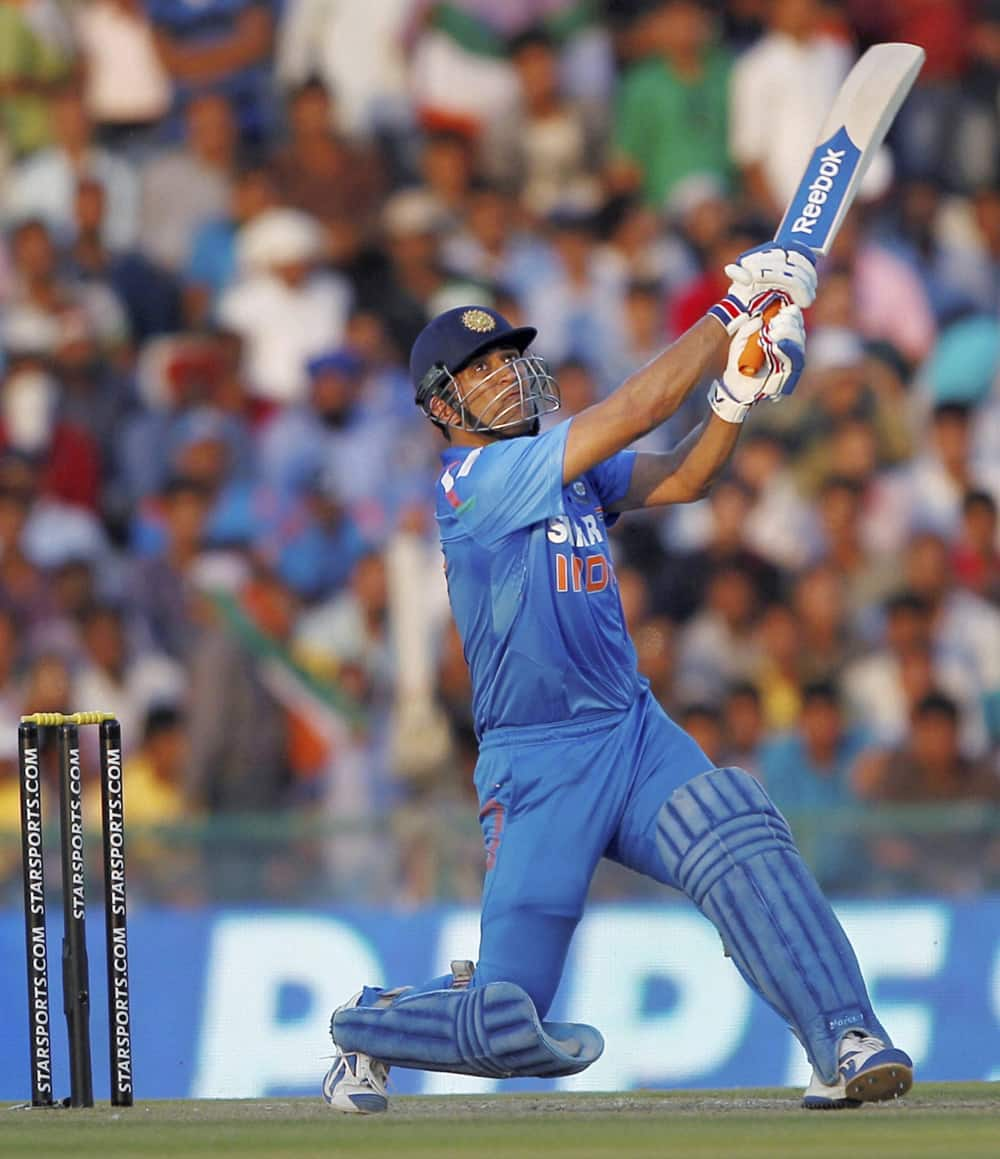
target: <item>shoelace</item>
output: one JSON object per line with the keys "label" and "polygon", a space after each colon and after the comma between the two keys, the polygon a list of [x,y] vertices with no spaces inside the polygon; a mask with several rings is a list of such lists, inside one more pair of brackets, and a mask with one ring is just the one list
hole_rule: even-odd
{"label": "shoelace", "polygon": [[[390,1067],[376,1059],[369,1059],[367,1065],[368,1073],[380,1084],[384,1087],[388,1085],[389,1081]],[[339,1058],[347,1058],[343,1052],[338,1052],[331,1055],[320,1056],[321,1060],[332,1062]],[[357,1063],[354,1068],[348,1068],[357,1071]]]}
{"label": "shoelace", "polygon": [[849,1038],[859,1045],[874,1050],[879,1050],[884,1048],[884,1044],[877,1038],[862,1031],[855,1030],[847,1032],[844,1036],[845,1040]]}

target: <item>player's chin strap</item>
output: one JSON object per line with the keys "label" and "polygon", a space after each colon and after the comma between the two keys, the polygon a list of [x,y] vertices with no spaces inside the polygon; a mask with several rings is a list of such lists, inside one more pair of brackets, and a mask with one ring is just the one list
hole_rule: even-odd
{"label": "player's chin strap", "polygon": [[787,824],[756,779],[739,768],[717,768],[698,776],[674,792],[661,809],[657,821],[657,845],[670,876],[720,931],[726,951],[751,987],[791,1026],[824,1083],[834,1083],[838,1076],[838,1044],[846,1031],[861,1027],[892,1045],[872,1010],[854,952],[836,916],[797,849]]}
{"label": "player's chin strap", "polygon": [[512,982],[493,982],[479,987],[467,986],[418,992],[366,990],[362,1005],[338,1009],[331,1022],[331,1035],[342,1052],[361,1051],[390,1066],[456,1073],[491,1078],[540,1076],[555,1077],[579,1073],[603,1053],[604,1041],[599,1031],[585,1024],[542,1022],[528,994]]}

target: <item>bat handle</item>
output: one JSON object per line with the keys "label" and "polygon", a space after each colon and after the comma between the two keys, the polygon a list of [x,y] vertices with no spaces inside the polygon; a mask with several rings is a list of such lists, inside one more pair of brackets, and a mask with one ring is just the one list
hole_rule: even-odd
{"label": "bat handle", "polygon": [[[759,371],[764,362],[764,354],[760,344],[758,330],[747,342],[740,356],[739,363],[739,370],[741,374],[752,377]],[[763,325],[768,322],[780,311],[782,304],[780,298],[776,298],[762,312]]]}

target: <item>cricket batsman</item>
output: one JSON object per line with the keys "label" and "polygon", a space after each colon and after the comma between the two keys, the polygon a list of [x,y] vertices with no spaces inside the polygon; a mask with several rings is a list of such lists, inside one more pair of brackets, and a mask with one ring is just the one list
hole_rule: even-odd
{"label": "cricket batsman", "polygon": [[[486,857],[479,958],[421,985],[387,990],[367,986],[332,1014],[331,1033],[338,1052],[322,1086],[330,1106],[353,1114],[385,1111],[389,1070],[394,1066],[494,1077],[559,1076],[581,1072],[602,1054],[603,1036],[589,1024],[546,1021],[595,867],[606,857],[685,893],[718,929],[723,947],[747,982],[790,1026],[814,1067],[802,1106],[839,1109],[904,1095],[912,1084],[912,1061],[893,1044],[873,1011],[852,946],[794,843],[789,827],[757,780],[739,767],[715,768],[693,739],[666,715],[639,674],[619,599],[607,529],[628,510],[688,502],[703,496],[729,459],[750,409],[792,391],[804,365],[803,311],[816,295],[815,261],[807,248],[769,244],[748,251],[726,269],[730,292],[697,324],[600,402],[540,434],[540,417],[559,409],[559,389],[543,359],[529,353],[536,329],[516,326],[486,306],[458,307],[435,317],[417,337],[409,363],[417,404],[445,436],[436,510],[452,607],[471,674],[479,755],[475,777]],[[710,387],[708,417],[669,453],[637,453],[626,448],[674,414],[729,346],[724,372]],[[764,366],[751,376],[740,372],[740,353],[755,334],[764,352]],[[777,298],[783,305],[767,322],[761,315]]]}

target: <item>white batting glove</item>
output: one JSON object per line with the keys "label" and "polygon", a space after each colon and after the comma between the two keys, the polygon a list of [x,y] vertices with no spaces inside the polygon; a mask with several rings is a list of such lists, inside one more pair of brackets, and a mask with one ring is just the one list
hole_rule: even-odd
{"label": "white batting glove", "polygon": [[768,242],[745,252],[735,262],[725,266],[725,273],[733,280],[728,292],[742,301],[749,301],[765,292],[778,292],[787,301],[803,309],[809,308],[815,299],[817,284],[815,257],[809,248],[793,242],[782,247]]}
{"label": "white batting glove", "polygon": [[745,317],[758,315],[776,295],[785,303],[792,303],[805,310],[815,299],[817,281],[814,256],[808,248],[797,243],[789,243],[784,247],[767,243],[747,251],[725,268],[725,273],[732,279],[727,295],[709,311],[732,336]]}
{"label": "white batting glove", "polygon": [[[793,391],[803,369],[805,353],[805,330],[801,311],[796,305],[784,305],[769,322],[764,323],[760,317],[746,318],[736,330],[731,341],[726,369],[721,380],[716,380],[709,389],[708,399],[712,410],[727,423],[742,423],[754,405],[765,398],[775,401]],[[764,358],[763,367],[753,376],[740,373],[739,362],[747,341],[759,331]]]}

